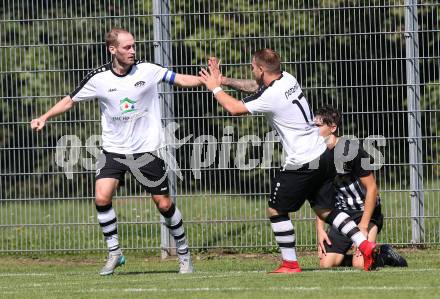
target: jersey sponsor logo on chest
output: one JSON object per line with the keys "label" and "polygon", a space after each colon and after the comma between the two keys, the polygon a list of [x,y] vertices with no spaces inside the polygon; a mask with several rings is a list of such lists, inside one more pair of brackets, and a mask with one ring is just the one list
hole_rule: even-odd
{"label": "jersey sponsor logo on chest", "polygon": [[130,112],[136,111],[136,100],[129,99],[128,97],[125,98],[120,100],[120,105],[119,103],[120,110],[121,110],[123,114]]}

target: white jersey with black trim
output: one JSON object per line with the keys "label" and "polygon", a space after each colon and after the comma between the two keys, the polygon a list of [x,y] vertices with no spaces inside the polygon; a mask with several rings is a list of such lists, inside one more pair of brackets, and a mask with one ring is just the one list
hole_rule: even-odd
{"label": "white jersey with black trim", "polygon": [[284,167],[291,165],[301,165],[312,161],[321,155],[326,149],[326,145],[324,140],[319,134],[319,129],[314,125],[313,114],[309,105],[295,77],[286,72],[282,72],[279,79],[275,80],[268,86],[264,86],[256,93],[243,99],[243,101],[248,111],[253,114],[263,113],[273,128],[277,131],[286,154],[286,158]]}
{"label": "white jersey with black trim", "polygon": [[162,81],[172,84],[176,74],[161,66],[141,61],[137,61],[125,75],[119,75],[114,72],[110,63],[96,69],[88,74],[74,91],[70,95],[73,101],[77,102],[87,100],[98,99],[101,113],[103,149],[107,151],[122,154],[130,154],[154,151],[164,146],[164,137],[161,122],[161,112],[157,84]]}

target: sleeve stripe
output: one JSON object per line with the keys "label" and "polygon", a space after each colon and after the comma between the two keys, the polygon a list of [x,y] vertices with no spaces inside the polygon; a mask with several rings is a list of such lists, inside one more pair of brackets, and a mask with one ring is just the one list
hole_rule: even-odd
{"label": "sleeve stripe", "polygon": [[176,74],[177,73],[167,70],[162,79],[163,82],[166,82],[170,84],[170,85],[174,84],[174,81]]}
{"label": "sleeve stripe", "polygon": [[107,64],[101,66],[88,73],[81,81],[79,85],[76,87],[74,91],[70,93],[70,97],[75,101],[74,97],[78,94],[81,89],[85,86],[92,77],[100,73],[110,70],[111,66],[111,63],[107,63]]}
{"label": "sleeve stripe", "polygon": [[172,72],[171,77],[169,83],[171,85],[175,84],[174,83],[175,77],[176,77],[176,73],[174,72]]}

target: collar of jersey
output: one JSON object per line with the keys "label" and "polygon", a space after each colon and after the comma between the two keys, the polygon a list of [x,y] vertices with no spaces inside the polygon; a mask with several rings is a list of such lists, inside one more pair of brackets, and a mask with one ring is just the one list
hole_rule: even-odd
{"label": "collar of jersey", "polygon": [[281,71],[281,75],[276,79],[271,82],[267,87],[271,87],[275,82],[275,81],[279,80],[283,77],[283,73]]}
{"label": "collar of jersey", "polygon": [[114,70],[112,66],[112,64],[110,61],[110,69],[113,74],[118,77],[124,77],[128,75],[131,71],[133,67],[134,64],[130,66],[130,67],[124,75],[117,74]]}

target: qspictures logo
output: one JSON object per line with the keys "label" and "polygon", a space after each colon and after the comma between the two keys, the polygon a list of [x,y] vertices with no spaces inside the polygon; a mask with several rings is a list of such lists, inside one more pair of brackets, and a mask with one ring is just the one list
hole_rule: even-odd
{"label": "qspictures logo", "polygon": [[132,100],[127,97],[121,100],[120,101],[120,108],[123,114],[130,112],[136,111],[136,101],[134,100]]}

